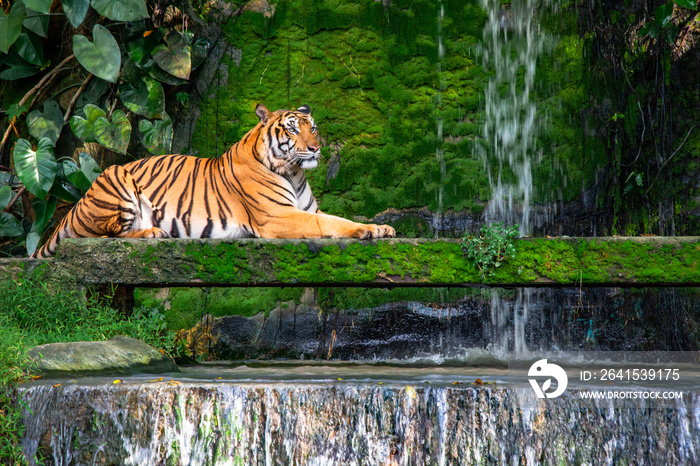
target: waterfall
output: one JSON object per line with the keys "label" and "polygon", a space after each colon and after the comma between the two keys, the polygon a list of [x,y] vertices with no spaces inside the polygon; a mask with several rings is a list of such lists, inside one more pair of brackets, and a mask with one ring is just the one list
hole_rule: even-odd
{"label": "waterfall", "polygon": [[443,118],[441,114],[442,102],[442,92],[444,85],[442,74],[442,61],[444,57],[444,47],[442,39],[442,31],[444,19],[444,6],[441,0],[438,4],[437,32],[438,58],[436,65],[437,84],[435,100],[436,114],[436,159],[439,165],[440,171],[440,177],[438,191],[438,208],[434,215],[433,228],[437,239],[438,233],[444,229],[443,221],[444,211],[444,180],[446,173],[443,144],[444,140],[443,133]]}
{"label": "waterfall", "polygon": [[496,0],[483,0],[482,5],[487,12],[488,18],[484,28],[481,52],[485,71],[491,75],[485,91],[485,121],[483,129],[483,139],[486,145],[480,151],[489,180],[493,197],[485,211],[487,222],[503,221],[507,224],[519,224],[521,237],[531,234],[530,213],[533,192],[532,169],[540,157],[536,142],[539,127],[536,102],[530,98],[533,91],[537,61],[544,49],[545,36],[541,33],[535,12],[541,7],[541,0],[525,0],[513,2],[508,9]]}
{"label": "waterfall", "polygon": [[[519,225],[520,236],[529,236],[532,231],[530,214],[533,194],[533,166],[542,158],[536,143],[540,126],[537,114],[537,103],[531,98],[536,73],[537,61],[544,49],[545,36],[541,33],[537,19],[537,12],[542,6],[542,0],[522,0],[511,3],[508,8],[496,0],[481,0],[488,17],[484,27],[481,52],[485,71],[491,75],[485,90],[485,120],[482,134],[484,143],[480,151],[493,196],[485,211],[486,223],[503,222],[507,225]],[[528,349],[525,340],[525,327],[530,309],[532,289],[518,289],[518,295],[515,303],[506,303],[499,294],[500,290],[491,290],[492,331],[496,338],[490,346],[498,352],[512,352],[520,355]],[[512,321],[512,336],[503,331],[508,321]]]}
{"label": "waterfall", "polygon": [[[20,389],[28,405],[24,415],[28,429],[22,444],[29,459],[40,451],[50,464],[273,465],[277,464],[334,465],[389,464],[394,465],[494,464],[520,464],[523,458],[533,459],[532,464],[560,464],[564,462],[607,464],[624,457],[630,464],[696,464],[700,431],[700,393],[684,391],[684,398],[669,404],[646,404],[637,400],[619,408],[604,400],[583,400],[576,398],[576,390],[569,390],[554,402],[533,399],[531,387],[475,386],[415,386],[393,383],[280,383],[182,382],[175,384],[126,380],[117,386],[106,380],[99,385],[67,383],[55,387],[49,384],[27,386]],[[647,447],[639,447],[638,439],[645,439]]]}

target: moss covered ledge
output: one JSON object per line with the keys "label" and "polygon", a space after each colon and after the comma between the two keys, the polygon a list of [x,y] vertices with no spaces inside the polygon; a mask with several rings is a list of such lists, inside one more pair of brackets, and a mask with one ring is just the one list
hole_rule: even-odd
{"label": "moss covered ledge", "polygon": [[515,240],[517,256],[486,277],[481,276],[474,263],[463,256],[461,240],[395,239],[367,241],[324,239],[318,240],[273,240],[251,239],[227,240],[171,239],[151,240],[109,239],[99,238],[63,240],[56,258],[43,260],[0,261],[0,270],[30,274],[43,274],[54,279],[71,280],[84,285],[106,283],[146,286],[417,286],[583,286],[700,286],[700,237],[614,237],[610,238],[548,238]]}

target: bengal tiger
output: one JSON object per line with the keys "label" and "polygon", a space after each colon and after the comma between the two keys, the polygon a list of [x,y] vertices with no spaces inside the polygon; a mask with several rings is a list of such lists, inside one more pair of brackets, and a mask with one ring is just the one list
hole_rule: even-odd
{"label": "bengal tiger", "polygon": [[106,169],[60,223],[50,238],[32,257],[43,258],[53,256],[62,238],[89,237],[152,238],[320,238],[324,237],[369,239],[395,236],[395,229],[386,225],[363,224],[320,212],[303,171],[317,166],[320,154],[317,127],[306,104],[293,111],[283,110],[272,112],[259,103],[255,110],[259,123],[219,158],[200,158],[195,156],[175,155],[154,156]]}

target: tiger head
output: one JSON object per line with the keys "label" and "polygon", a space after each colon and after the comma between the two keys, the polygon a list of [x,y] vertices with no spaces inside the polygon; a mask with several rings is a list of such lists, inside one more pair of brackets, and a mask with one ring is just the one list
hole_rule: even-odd
{"label": "tiger head", "polygon": [[320,152],[320,145],[317,134],[317,128],[311,115],[309,105],[303,105],[294,111],[282,110],[271,112],[262,104],[258,104],[256,108],[256,115],[260,118],[261,130],[263,137],[263,142],[267,150],[262,155],[262,162],[271,170],[280,174],[290,174],[299,169],[308,169],[317,167]]}

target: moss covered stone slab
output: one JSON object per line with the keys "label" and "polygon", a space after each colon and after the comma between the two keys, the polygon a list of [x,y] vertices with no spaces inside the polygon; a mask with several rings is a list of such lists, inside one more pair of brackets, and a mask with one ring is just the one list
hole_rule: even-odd
{"label": "moss covered stone slab", "polygon": [[28,356],[34,365],[34,369],[46,377],[100,376],[111,375],[127,375],[141,373],[156,373],[179,372],[178,368],[172,360],[149,345],[139,340],[123,336],[117,336],[107,341],[94,341],[46,344],[30,349]]}
{"label": "moss covered stone slab", "polygon": [[615,237],[611,238],[551,238],[515,240],[517,255],[490,274],[482,275],[474,262],[465,258],[460,240],[394,239],[364,242],[353,240],[269,240],[255,239],[221,240],[179,239],[144,240],[99,238],[63,240],[56,258],[45,260],[24,260],[14,265],[30,274],[45,274],[53,278],[71,280],[84,285],[106,283],[147,286],[404,286],[569,286],[581,284],[585,286],[700,286],[700,237]]}

